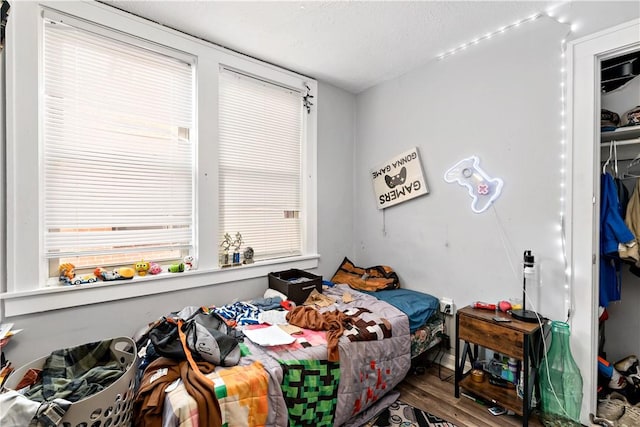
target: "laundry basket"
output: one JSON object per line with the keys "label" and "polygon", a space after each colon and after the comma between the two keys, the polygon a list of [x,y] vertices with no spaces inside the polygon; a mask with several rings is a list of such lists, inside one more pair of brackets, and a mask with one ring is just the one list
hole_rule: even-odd
{"label": "laundry basket", "polygon": [[[63,416],[60,426],[65,427],[89,427],[93,426],[108,427],[130,427],[132,422],[133,403],[136,385],[137,357],[136,343],[130,337],[118,337],[113,339],[110,348],[113,357],[125,370],[124,374],[108,387],[99,392],[79,401],[72,403]],[[43,367],[48,356],[45,356],[17,369],[10,375],[5,384],[9,389],[14,389],[27,371],[32,368],[39,369]]]}

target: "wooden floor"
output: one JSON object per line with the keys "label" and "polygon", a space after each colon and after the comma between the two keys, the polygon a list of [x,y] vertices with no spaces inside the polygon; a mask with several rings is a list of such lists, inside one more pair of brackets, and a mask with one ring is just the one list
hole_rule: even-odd
{"label": "wooden floor", "polygon": [[[509,415],[494,416],[489,413],[487,406],[483,406],[465,397],[454,398],[454,386],[453,371],[443,367],[439,370],[439,365],[433,363],[421,376],[410,372],[397,388],[400,393],[400,400],[406,403],[440,417],[455,424],[459,427],[497,427],[522,426],[522,417]],[[544,426],[533,414],[529,419],[529,427],[540,427]]]}

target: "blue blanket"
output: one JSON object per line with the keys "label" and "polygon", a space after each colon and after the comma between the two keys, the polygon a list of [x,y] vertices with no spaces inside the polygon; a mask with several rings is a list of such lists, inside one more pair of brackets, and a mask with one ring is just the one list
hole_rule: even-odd
{"label": "blue blanket", "polygon": [[431,295],[416,291],[399,288],[401,289],[383,290],[374,292],[366,291],[359,291],[373,296],[394,306],[406,314],[409,319],[410,332],[413,333],[429,319],[439,308],[439,299]]}

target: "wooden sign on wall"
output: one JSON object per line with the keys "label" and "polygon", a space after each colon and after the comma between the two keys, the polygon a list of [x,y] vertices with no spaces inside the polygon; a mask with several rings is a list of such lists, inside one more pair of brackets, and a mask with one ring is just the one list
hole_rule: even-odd
{"label": "wooden sign on wall", "polygon": [[375,168],[371,169],[375,195],[378,209],[383,209],[406,201],[428,193],[428,188],[425,181],[423,171],[418,152],[417,147],[398,155],[386,162]]}

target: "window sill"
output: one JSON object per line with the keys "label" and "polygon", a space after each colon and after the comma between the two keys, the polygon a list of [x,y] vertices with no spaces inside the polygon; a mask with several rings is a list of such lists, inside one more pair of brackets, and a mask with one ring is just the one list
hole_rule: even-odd
{"label": "window sill", "polygon": [[157,276],[136,277],[130,280],[126,280],[107,282],[99,282],[92,284],[48,287],[30,291],[6,293],[0,294],[0,300],[4,306],[4,317],[9,317],[37,313],[50,310],[62,309],[163,293],[261,277],[266,277],[270,272],[294,268],[301,269],[310,269],[317,268],[319,255],[310,255],[276,260],[264,261],[242,266],[207,270],[194,270],[181,273],[168,273]]}

